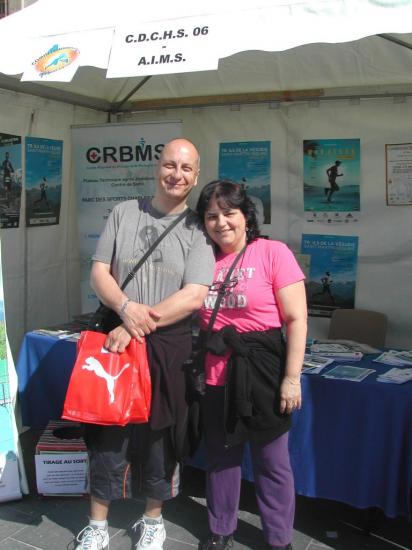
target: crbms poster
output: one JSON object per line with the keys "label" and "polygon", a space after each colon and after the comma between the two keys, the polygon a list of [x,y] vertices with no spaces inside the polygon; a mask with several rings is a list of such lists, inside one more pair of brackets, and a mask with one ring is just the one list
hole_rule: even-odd
{"label": "crbms poster", "polygon": [[305,219],[310,222],[319,222],[329,224],[341,224],[359,221],[360,201],[360,139],[312,139],[303,141],[303,182]]}
{"label": "crbms poster", "polygon": [[0,501],[14,500],[21,497],[19,470],[17,429],[15,424],[14,407],[14,401],[16,393],[17,383],[14,365],[9,365],[7,355],[7,344],[6,327],[4,309],[3,286],[1,264],[0,265]]}
{"label": "crbms poster", "polygon": [[0,133],[0,228],[13,228],[19,226],[22,184],[22,154],[21,137],[8,134]]}
{"label": "crbms poster", "polygon": [[26,195],[26,227],[38,226],[54,225],[59,223],[61,201],[63,141],[32,137],[25,137],[25,173]]}
{"label": "crbms poster", "polygon": [[243,184],[256,207],[257,217],[259,225],[265,224],[269,224],[271,220],[270,172],[271,168],[271,145],[270,141],[250,141],[246,142],[237,142],[221,143],[219,150],[219,179],[230,179]]}
{"label": "crbms poster", "polygon": [[181,135],[181,122],[166,122],[164,123],[127,124],[116,124],[93,126],[80,126],[72,128],[72,133],[75,175],[77,187],[77,201],[81,270],[81,295],[83,312],[93,311],[97,305],[97,298],[89,284],[91,258],[96,248],[97,241],[108,217],[115,204],[142,196],[152,197],[155,190],[155,168],[165,143]]}
{"label": "crbms poster", "polygon": [[333,310],[339,308],[354,308],[355,304],[356,273],[357,269],[358,237],[354,236],[343,236],[302,234],[301,253],[310,255],[310,271],[305,283],[306,287],[309,314],[315,316],[330,317]]}

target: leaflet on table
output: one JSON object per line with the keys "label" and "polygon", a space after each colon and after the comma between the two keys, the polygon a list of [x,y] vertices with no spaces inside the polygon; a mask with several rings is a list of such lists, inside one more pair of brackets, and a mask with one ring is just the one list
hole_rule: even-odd
{"label": "leaflet on table", "polygon": [[342,344],[313,344],[310,348],[311,354],[319,354],[324,357],[333,358],[337,360],[358,361],[362,359],[363,353],[359,351],[352,351],[346,346]]}
{"label": "leaflet on table", "polygon": [[373,369],[366,368],[356,367],[349,365],[338,365],[322,375],[323,377],[328,378],[339,379],[359,382],[363,380],[372,373],[377,372]]}
{"label": "leaflet on table", "polygon": [[373,360],[373,361],[386,364],[397,366],[412,366],[412,351],[404,351],[390,350],[383,353]]}
{"label": "leaflet on table", "polygon": [[33,331],[34,333],[39,334],[56,337],[60,339],[75,338],[79,337],[79,333],[77,333],[72,331],[57,329],[37,329]]}
{"label": "leaflet on table", "polygon": [[389,383],[402,384],[412,380],[412,368],[393,368],[386,372],[382,374],[377,377],[377,381],[382,382]]}
{"label": "leaflet on table", "polygon": [[305,354],[302,369],[302,373],[307,374],[319,374],[324,368],[332,363],[334,359],[323,357],[316,355]]}
{"label": "leaflet on table", "polygon": [[364,354],[372,354],[379,353],[383,350],[372,347],[367,344],[351,340],[343,339],[331,339],[323,340],[317,339],[312,342],[312,344],[321,345],[340,344],[348,348],[348,351],[358,351]]}

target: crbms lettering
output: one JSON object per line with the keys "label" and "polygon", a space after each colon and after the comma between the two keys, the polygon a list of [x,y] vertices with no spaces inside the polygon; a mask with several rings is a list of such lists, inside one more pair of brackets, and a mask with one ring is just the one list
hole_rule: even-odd
{"label": "crbms lettering", "polygon": [[91,146],[86,152],[86,158],[88,162],[92,164],[103,163],[125,163],[134,161],[149,162],[159,159],[165,144],[158,144],[154,145],[148,144],[143,145],[139,144],[134,146],[128,145],[122,145],[118,147],[112,146],[107,146],[102,148]]}
{"label": "crbms lettering", "polygon": [[152,159],[152,146],[150,145],[145,145],[143,149],[140,145],[136,145],[136,160],[140,160],[145,161],[147,160],[151,161]]}

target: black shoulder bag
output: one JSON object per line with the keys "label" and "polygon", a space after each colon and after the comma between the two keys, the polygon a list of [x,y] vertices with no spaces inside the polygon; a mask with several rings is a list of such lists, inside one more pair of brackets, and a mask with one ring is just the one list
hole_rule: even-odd
{"label": "black shoulder bag", "polygon": [[[99,306],[93,314],[88,324],[88,329],[97,332],[107,333],[122,324],[122,320],[116,312],[100,302]],[[145,253],[127,276],[120,288],[123,291],[143,264],[168,233],[183,219],[189,214],[189,208],[188,208],[178,216],[161,234]]]}
{"label": "black shoulder bag", "polygon": [[204,395],[206,388],[204,368],[204,361],[206,353],[206,343],[209,337],[221,303],[230,282],[230,278],[235,267],[245,252],[247,245],[245,245],[235,258],[228,271],[223,282],[220,284],[213,310],[203,337],[200,337],[199,348],[192,362],[185,365],[186,379],[187,389],[189,394],[192,398],[200,397]]}

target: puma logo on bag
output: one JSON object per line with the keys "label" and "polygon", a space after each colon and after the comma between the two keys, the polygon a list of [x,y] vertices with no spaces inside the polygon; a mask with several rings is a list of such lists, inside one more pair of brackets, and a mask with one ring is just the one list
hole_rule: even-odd
{"label": "puma logo on bag", "polygon": [[96,358],[92,357],[88,357],[85,361],[86,364],[82,365],[82,369],[94,372],[97,376],[103,378],[106,382],[108,392],[110,396],[110,403],[114,403],[114,386],[115,382],[120,376],[130,365],[129,363],[125,364],[122,368],[120,372],[115,376],[111,375],[105,371],[103,366]]}

